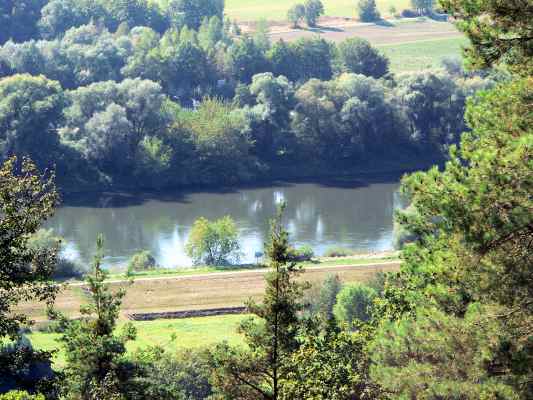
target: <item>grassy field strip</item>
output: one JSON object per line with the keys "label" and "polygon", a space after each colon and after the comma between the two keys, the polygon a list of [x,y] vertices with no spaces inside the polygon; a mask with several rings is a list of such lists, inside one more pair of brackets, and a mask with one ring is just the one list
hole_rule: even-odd
{"label": "grassy field strip", "polygon": [[[230,273],[217,273],[168,278],[148,278],[136,281],[131,285],[123,281],[118,281],[110,285],[117,288],[127,287],[127,294],[123,301],[122,318],[126,319],[127,314],[138,313],[149,313],[196,310],[243,306],[248,298],[260,299],[264,292],[264,279],[265,269]],[[329,275],[336,274],[345,282],[360,281],[366,281],[379,271],[390,271],[399,269],[399,262],[387,261],[388,262],[358,265],[343,265],[307,268],[300,278],[313,284],[321,282]],[[56,307],[66,314],[73,317],[78,315],[80,305],[87,301],[82,285],[77,284],[65,287],[56,299]],[[36,303],[30,303],[21,307],[21,311],[38,321],[46,321],[46,313],[43,305]]]}
{"label": "grassy field strip", "polygon": [[[144,322],[132,322],[137,330],[137,337],[135,341],[128,343],[127,348],[129,353],[151,346],[161,346],[171,352],[179,349],[200,348],[224,341],[234,345],[242,344],[242,338],[237,332],[238,325],[248,315],[227,315],[223,316],[168,320],[163,320]],[[60,350],[55,354],[54,359],[60,367],[65,364],[65,355],[58,340],[61,334],[35,332],[28,335],[34,348],[47,351]],[[118,324],[120,329],[125,322]],[[176,339],[172,340],[174,334]]]}
{"label": "grassy field strip", "polygon": [[407,72],[423,70],[429,68],[437,68],[442,66],[442,60],[445,58],[460,58],[462,49],[468,42],[466,38],[447,38],[445,39],[423,40],[398,44],[386,44],[377,46],[391,61],[390,67],[393,72]]}
{"label": "grassy field strip", "polygon": [[[302,0],[272,0],[268,1],[260,0],[226,0],[225,5],[225,12],[229,18],[244,21],[254,21],[263,18],[270,20],[286,20],[287,10],[295,4],[302,3]],[[323,0],[325,8],[325,15],[339,17],[347,17],[351,18],[356,16],[355,0]],[[410,8],[410,0],[377,0],[376,4],[382,16],[389,16],[389,10],[390,6],[395,6],[398,11],[408,8]]]}

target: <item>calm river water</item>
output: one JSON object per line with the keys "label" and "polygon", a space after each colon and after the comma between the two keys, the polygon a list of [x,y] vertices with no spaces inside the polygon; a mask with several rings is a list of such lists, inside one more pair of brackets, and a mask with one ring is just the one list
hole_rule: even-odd
{"label": "calm river water", "polygon": [[213,219],[228,215],[234,218],[239,228],[243,253],[242,262],[253,261],[255,252],[261,251],[268,232],[268,221],[274,215],[277,203],[283,200],[287,202],[285,220],[292,242],[296,245],[309,244],[319,256],[330,246],[341,246],[363,251],[381,251],[392,249],[393,211],[399,204],[398,183],[384,183],[366,184],[353,182],[340,184],[281,184],[269,187],[223,191],[207,191],[144,196],[110,195],[100,195],[95,198],[80,197],[67,199],[47,226],[67,239],[66,256],[87,263],[91,259],[97,235],[102,232],[106,241],[106,265],[122,265],[136,252],[143,249],[150,250],[159,264],[164,267],[188,266],[192,263],[183,251],[191,226],[196,219],[202,216]]}

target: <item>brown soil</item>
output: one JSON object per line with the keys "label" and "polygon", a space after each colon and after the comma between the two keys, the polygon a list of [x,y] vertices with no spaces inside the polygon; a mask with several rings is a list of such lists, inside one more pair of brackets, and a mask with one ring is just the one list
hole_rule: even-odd
{"label": "brown soil", "polygon": [[339,42],[351,37],[359,37],[368,40],[374,45],[395,44],[405,43],[428,40],[462,37],[462,34],[451,23],[441,22],[421,22],[419,23],[409,23],[393,26],[369,24],[361,24],[338,26],[333,25],[321,26],[316,29],[310,30],[292,30],[278,31],[272,30],[271,37],[274,42],[280,39],[287,41],[293,41],[303,37],[311,37],[317,34],[324,38],[335,42]]}
{"label": "brown soil", "polygon": [[[247,299],[259,299],[264,291],[264,271],[247,271],[240,272],[186,276],[171,278],[156,278],[139,280],[127,288],[127,294],[124,300],[122,310],[124,319],[130,314],[141,313],[161,313],[185,311],[214,309],[230,307],[242,307]],[[309,268],[300,278],[313,284],[321,282],[330,274],[336,274],[344,281],[367,281],[378,271],[389,271],[398,269],[400,263],[380,263],[373,265],[320,267]],[[65,287],[57,298],[56,305],[59,310],[70,316],[77,316],[80,304],[87,300],[82,286],[69,285]],[[31,318],[42,321],[46,319],[44,305],[31,303],[22,307],[22,311],[29,314]],[[125,282],[117,282],[112,284],[115,288],[127,286]]]}

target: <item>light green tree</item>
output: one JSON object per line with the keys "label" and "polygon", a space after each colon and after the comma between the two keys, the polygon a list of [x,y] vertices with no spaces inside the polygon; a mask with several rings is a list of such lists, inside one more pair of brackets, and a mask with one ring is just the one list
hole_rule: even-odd
{"label": "light green tree", "polygon": [[380,14],[377,8],[375,0],[360,0],[357,4],[357,10],[356,8],[357,15],[360,21],[365,22],[372,22],[376,21],[380,19]]}
{"label": "light green tree", "polygon": [[305,4],[304,2],[305,13],[304,17],[308,26],[315,27],[317,23],[319,17],[324,14],[324,8],[323,4],[321,0],[306,0]]}
{"label": "light green tree", "polygon": [[208,265],[222,265],[232,261],[238,260],[239,256],[240,246],[238,238],[238,232],[236,224],[229,215],[218,220],[212,221],[202,217],[195,221],[192,227],[186,246],[186,252],[193,260],[195,264],[204,263]]}
{"label": "light green tree", "polygon": [[344,286],[337,295],[337,300],[333,310],[335,316],[339,322],[344,322],[350,327],[352,327],[358,323],[368,321],[372,318],[373,302],[377,295],[375,290],[363,284],[353,283]]}
{"label": "light green tree", "polygon": [[287,13],[287,18],[290,23],[291,23],[293,28],[297,28],[298,27],[300,22],[305,16],[305,6],[302,4],[296,4],[290,8]]}

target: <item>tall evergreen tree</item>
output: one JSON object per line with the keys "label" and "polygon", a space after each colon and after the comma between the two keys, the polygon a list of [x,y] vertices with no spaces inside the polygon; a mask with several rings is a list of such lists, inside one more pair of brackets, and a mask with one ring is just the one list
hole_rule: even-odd
{"label": "tall evergreen tree", "polygon": [[271,224],[271,236],[266,251],[270,261],[270,272],[266,274],[266,288],[263,300],[260,304],[251,301],[247,304],[249,312],[255,316],[242,322],[239,330],[244,336],[248,349],[231,347],[226,344],[220,345],[211,353],[210,362],[213,369],[213,381],[215,388],[222,397],[228,399],[258,399],[273,400],[281,398],[283,378],[287,376],[287,361],[299,345],[297,338],[299,323],[298,313],[303,309],[302,298],[305,285],[294,280],[301,270],[291,259],[288,233],[282,226],[282,215],[285,207],[283,204]]}
{"label": "tall evergreen tree", "polygon": [[[470,55],[479,66],[506,61],[516,73],[513,80],[471,99],[467,109],[467,122],[472,131],[463,135],[460,148],[451,147],[450,160],[442,172],[436,168],[424,173],[417,173],[404,180],[403,188],[416,212],[399,215],[399,221],[418,238],[404,250],[404,262],[398,275],[390,279],[385,292],[385,317],[371,347],[373,364],[370,375],[394,398],[454,399],[533,399],[533,271],[533,201],[533,130],[533,78],[519,76],[530,69],[531,60],[520,56],[527,53],[528,38],[520,33],[522,25],[513,26],[514,34],[506,28],[509,21],[522,20],[514,6],[524,4],[523,12],[528,13],[527,2],[476,1],[458,0],[447,4],[454,9],[468,12],[461,24],[484,36],[480,43],[474,39]],[[514,37],[513,47],[502,53],[502,43]]]}
{"label": "tall evergreen tree", "polygon": [[110,285],[105,283],[108,274],[101,267],[103,256],[103,239],[101,235],[97,240],[97,251],[94,259],[93,272],[86,277],[87,291],[90,299],[90,303],[80,308],[81,319],[66,322],[66,329],[60,341],[65,345],[67,365],[65,369],[66,377],[65,386],[66,398],[74,400],[117,400],[126,398],[126,393],[132,389],[129,385],[133,376],[131,365],[124,358],[126,351],[125,344],[136,337],[135,328],[130,324],[126,324],[118,336],[116,332],[116,327],[122,300],[126,293],[124,289],[113,292]]}

